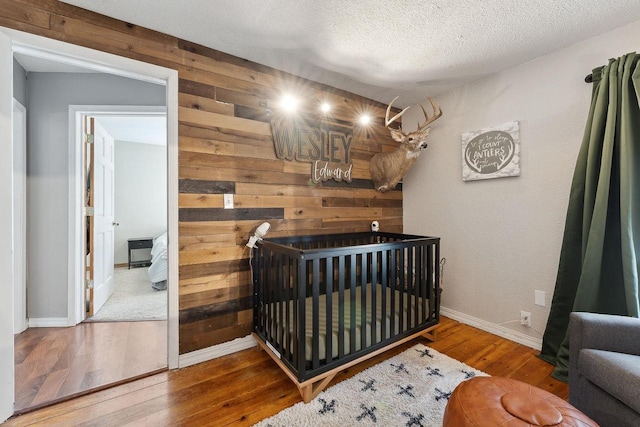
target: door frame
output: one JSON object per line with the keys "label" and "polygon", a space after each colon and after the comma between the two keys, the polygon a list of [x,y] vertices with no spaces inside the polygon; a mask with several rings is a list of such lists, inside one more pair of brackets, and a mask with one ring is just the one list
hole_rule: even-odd
{"label": "door frame", "polygon": [[[163,106],[96,105],[95,105],[69,105],[69,176],[74,177],[73,190],[76,195],[75,199],[70,197],[69,202],[69,229],[75,232],[69,235],[69,285],[68,296],[69,318],[73,320],[74,325],[82,322],[85,318],[84,300],[85,258],[83,253],[86,236],[86,231],[84,226],[85,208],[85,178],[84,174],[85,164],[83,153],[83,116],[90,116],[96,118],[114,116],[144,117],[155,116],[164,116],[168,119],[167,108]],[[167,167],[169,161],[167,152]],[[167,211],[167,223],[169,218]]]}
{"label": "door frame", "polygon": [[4,284],[0,288],[0,397],[0,423],[13,414],[13,405],[15,393],[14,354],[14,315],[13,311],[14,299],[12,245],[13,225],[12,219],[13,211],[12,195],[13,167],[12,143],[13,139],[12,131],[13,99],[13,59],[11,51],[11,39],[4,34],[0,34],[0,141],[4,142],[3,149],[9,155],[0,156],[0,190],[0,244],[0,283]]}
{"label": "door frame", "polygon": [[[106,73],[166,86],[167,144],[167,219],[168,249],[168,316],[167,321],[168,365],[170,369],[177,368],[179,363],[178,274],[178,74],[177,70],[163,67],[56,40],[2,27],[0,31],[11,38],[13,52],[61,62]],[[78,199],[74,180],[69,180],[69,200],[76,203]],[[68,321],[75,322],[75,306],[68,305]],[[69,233],[69,250],[76,237]],[[75,300],[75,289],[69,286],[70,292]],[[82,213],[82,206],[70,212]],[[75,272],[69,271],[69,277],[75,277]],[[75,144],[69,144],[70,151]]]}
{"label": "door frame", "polygon": [[[26,107],[13,97],[13,116],[12,120],[13,130],[12,147],[13,165],[21,171],[20,176],[16,176],[15,169],[12,170],[12,189],[16,190],[16,180],[18,180],[23,194],[18,195],[13,191],[13,229],[14,233],[12,241],[14,274],[13,275],[14,297],[14,334],[20,333],[28,328],[26,304],[26,182]],[[16,197],[19,197],[18,203],[20,204],[19,210],[21,215],[16,215]],[[17,275],[16,268],[20,268],[23,272]],[[24,279],[18,283],[18,278]],[[16,133],[16,124],[19,128]]]}

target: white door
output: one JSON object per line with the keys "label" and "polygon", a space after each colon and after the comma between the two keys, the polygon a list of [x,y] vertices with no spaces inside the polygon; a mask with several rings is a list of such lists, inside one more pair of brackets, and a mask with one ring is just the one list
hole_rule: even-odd
{"label": "white door", "polygon": [[11,38],[0,32],[0,143],[4,154],[0,156],[0,423],[7,419],[13,414],[14,393],[14,368],[13,305],[14,301],[12,284],[13,278],[12,247],[12,184],[12,166],[13,160],[11,155],[12,147],[12,106],[13,98],[12,89],[13,59]]}
{"label": "white door", "polygon": [[93,314],[96,314],[112,294],[114,289],[114,228],[115,224],[114,217],[114,140],[102,126],[93,117],[90,121],[94,123],[93,163],[93,178],[92,185],[94,216],[92,233],[93,237],[93,246],[92,250],[93,256]]}
{"label": "white door", "polygon": [[13,259],[14,273],[13,277],[14,293],[14,333],[20,333],[27,329],[26,314],[26,229],[25,223],[26,219],[26,109],[14,98],[13,103],[13,220]]}

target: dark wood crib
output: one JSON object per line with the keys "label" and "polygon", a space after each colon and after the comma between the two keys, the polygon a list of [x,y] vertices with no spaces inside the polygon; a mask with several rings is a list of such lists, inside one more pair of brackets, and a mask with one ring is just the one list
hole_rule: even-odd
{"label": "dark wood crib", "polygon": [[262,348],[271,356],[298,387],[304,401],[308,402],[324,389],[338,372],[420,335],[435,341],[435,329],[439,322],[439,238],[380,232],[356,233],[262,239],[252,253],[252,264],[254,288],[254,336]]}

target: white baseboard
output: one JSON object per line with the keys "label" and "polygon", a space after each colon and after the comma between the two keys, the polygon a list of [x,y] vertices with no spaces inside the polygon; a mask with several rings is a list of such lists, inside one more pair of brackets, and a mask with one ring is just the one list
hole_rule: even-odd
{"label": "white baseboard", "polygon": [[68,327],[76,325],[72,322],[70,322],[68,318],[27,318],[28,327]]}
{"label": "white baseboard", "polygon": [[540,350],[542,346],[542,339],[529,336],[499,325],[491,323],[475,317],[441,306],[440,310],[440,314],[449,318],[499,336],[537,350]]}
{"label": "white baseboard", "polygon": [[182,368],[224,356],[243,350],[257,346],[255,339],[250,334],[248,336],[236,339],[228,342],[202,349],[180,355],[178,364],[179,368]]}

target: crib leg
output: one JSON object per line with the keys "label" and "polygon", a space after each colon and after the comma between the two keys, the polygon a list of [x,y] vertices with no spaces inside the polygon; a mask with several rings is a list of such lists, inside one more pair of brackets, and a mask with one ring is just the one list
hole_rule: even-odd
{"label": "crib leg", "polygon": [[299,386],[299,390],[303,399],[304,403],[309,403],[313,399],[321,392],[324,390],[335,376],[336,372],[325,377],[318,381],[311,383],[306,383],[303,385]]}
{"label": "crib leg", "polygon": [[437,326],[434,327],[429,329],[424,332],[423,335],[424,337],[433,342],[435,342],[437,339]]}

